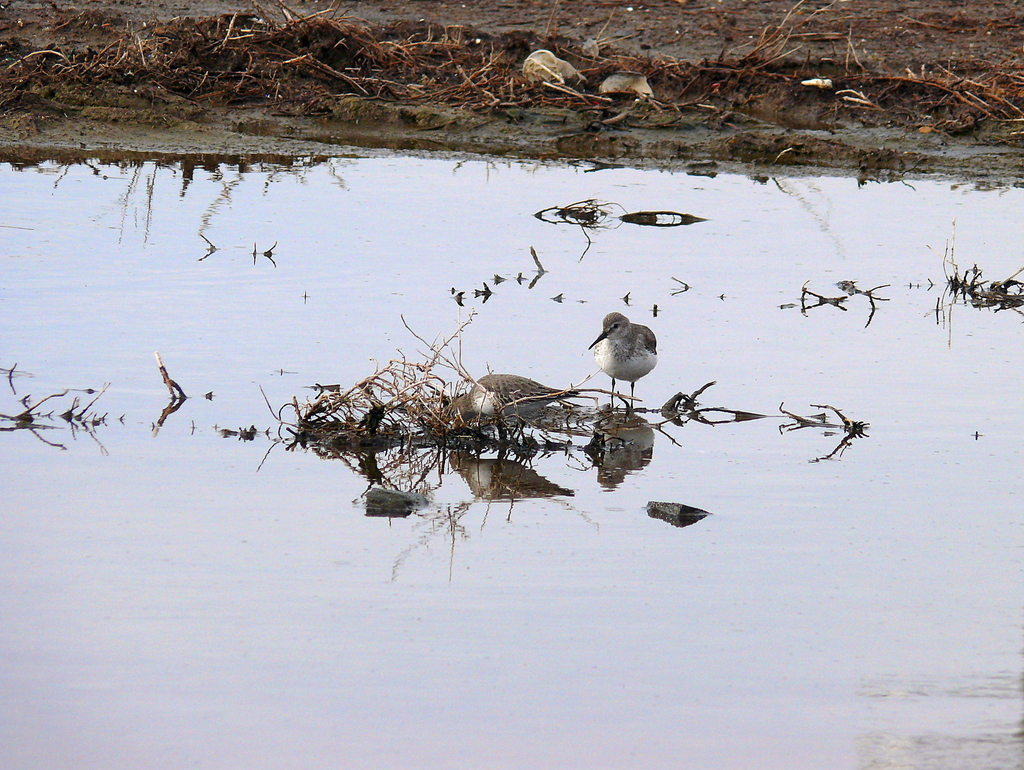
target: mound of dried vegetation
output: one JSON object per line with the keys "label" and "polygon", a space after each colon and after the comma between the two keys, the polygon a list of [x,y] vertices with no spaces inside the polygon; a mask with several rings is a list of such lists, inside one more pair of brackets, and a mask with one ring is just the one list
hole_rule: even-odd
{"label": "mound of dried vegetation", "polygon": [[[339,99],[358,97],[408,105],[446,106],[478,113],[501,113],[516,121],[520,109],[554,108],[593,113],[594,130],[643,125],[665,127],[699,120],[711,126],[729,122],[732,110],[760,115],[798,108],[824,124],[909,125],[952,134],[974,131],[985,122],[1006,124],[1003,136],[1016,136],[1017,121],[1024,121],[1024,74],[1018,57],[995,64],[973,61],[950,63],[926,73],[877,74],[862,66],[851,43],[844,56],[826,62],[800,59],[800,30],[813,21],[821,27],[822,14],[789,15],[779,26],[768,28],[747,51],[713,61],[685,62],[655,55],[639,57],[618,50],[535,34],[491,35],[466,28],[407,22],[378,26],[336,13],[302,16],[279,3],[273,14],[266,9],[207,18],[182,18],[140,31],[90,12],[65,14],[54,35],[64,26],[87,25],[104,29],[105,44],[74,48],[58,43],[33,49],[11,38],[0,43],[0,111],[79,108],[100,103],[97,87],[118,86],[122,106],[173,105],[187,113],[209,106],[268,105],[292,115],[352,117],[339,107]],[[525,57],[536,48],[546,48],[572,63],[586,79],[584,84],[528,83],[520,73]],[[596,86],[605,76],[624,71],[644,74],[655,93],[642,110],[623,111],[623,98],[596,94]],[[413,110],[403,119],[417,121]]]}

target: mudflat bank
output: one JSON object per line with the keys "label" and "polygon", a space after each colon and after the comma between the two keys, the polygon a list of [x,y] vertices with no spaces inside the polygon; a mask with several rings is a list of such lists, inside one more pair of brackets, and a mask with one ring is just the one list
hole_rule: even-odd
{"label": "mudflat bank", "polygon": [[[1016,3],[891,2],[883,1],[817,3],[663,0],[640,5],[492,0],[464,5],[427,0],[391,6],[367,3],[120,2],[92,0],[66,5],[9,0],[0,11],[0,155],[10,160],[222,155],[244,159],[331,156],[351,145],[672,166],[703,174],[736,167],[856,174],[868,181],[941,173],[999,186],[1024,180],[1024,16]],[[548,49],[574,67],[582,77],[544,82],[524,78],[522,62],[534,50]],[[652,95],[601,92],[600,83],[617,72],[643,75]]]}

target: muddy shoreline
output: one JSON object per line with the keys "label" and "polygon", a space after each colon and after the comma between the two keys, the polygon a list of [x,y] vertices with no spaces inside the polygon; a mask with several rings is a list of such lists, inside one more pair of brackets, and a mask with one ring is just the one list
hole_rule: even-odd
{"label": "muddy shoreline", "polygon": [[609,165],[655,167],[701,175],[728,173],[805,175],[816,174],[855,176],[865,182],[935,177],[967,180],[994,187],[1024,184],[1024,164],[1019,150],[964,142],[927,141],[897,130],[865,130],[840,133],[752,129],[725,133],[666,137],[662,132],[640,129],[630,131],[628,145],[594,142],[590,136],[541,129],[511,132],[501,125],[483,125],[471,131],[446,131],[441,137],[386,123],[356,126],[311,120],[284,120],[259,113],[212,117],[203,123],[156,128],[70,118],[35,136],[0,135],[0,159],[17,165],[47,161],[74,162],[95,159],[103,162],[136,161],[176,162],[193,157],[232,164],[313,162],[375,150],[431,153],[476,154],[513,159],[561,160],[593,163],[596,168]]}
{"label": "muddy shoreline", "polygon": [[[996,187],[1024,181],[1020,126],[1024,124],[1024,73],[1015,6],[1003,2],[970,12],[942,2],[893,5],[888,27],[877,20],[887,3],[795,13],[791,4],[668,2],[620,9],[613,4],[573,12],[539,3],[481,3],[470,9],[430,1],[392,12],[359,3],[340,8],[312,2],[269,10],[209,1],[184,5],[94,2],[64,9],[22,1],[0,9],[0,157],[10,162],[148,159],[163,161],[199,156],[235,163],[310,161],[352,153],[358,148],[658,166],[704,175],[720,172],[854,175],[866,182],[939,175]],[[587,81],[554,86],[525,82],[520,73],[524,54],[545,45],[579,67]],[[597,95],[596,82],[615,71],[643,71],[654,89],[655,99]]]}

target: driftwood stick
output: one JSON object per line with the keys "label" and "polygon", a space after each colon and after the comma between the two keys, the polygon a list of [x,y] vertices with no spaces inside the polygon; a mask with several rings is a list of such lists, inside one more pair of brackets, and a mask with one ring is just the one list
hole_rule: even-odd
{"label": "driftwood stick", "polygon": [[159,370],[165,384],[169,390],[173,401],[184,401],[187,397],[182,389],[169,375],[159,352],[156,350],[154,354],[158,365]]}

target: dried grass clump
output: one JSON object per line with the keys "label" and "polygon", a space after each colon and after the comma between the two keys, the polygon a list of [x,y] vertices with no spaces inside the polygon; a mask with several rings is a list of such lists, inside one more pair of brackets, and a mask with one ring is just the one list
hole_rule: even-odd
{"label": "dried grass clump", "polygon": [[432,364],[393,359],[370,376],[343,391],[330,389],[323,390],[310,402],[295,405],[299,429],[307,433],[324,434],[345,434],[356,437],[391,436],[405,436],[415,432],[443,433],[446,422],[446,407],[451,399],[448,383],[432,371]]}
{"label": "dried grass clump", "polygon": [[[470,314],[449,337],[428,343],[409,329],[428,349],[422,361],[411,361],[404,357],[393,359],[362,380],[348,388],[322,387],[312,400],[301,404],[296,397],[280,411],[291,410],[295,417],[290,429],[298,443],[329,441],[346,444],[383,446],[420,439],[426,444],[443,443],[452,432],[465,427],[448,409],[458,391],[472,386],[472,380],[460,364],[461,333],[474,317]],[[446,371],[457,374],[453,383],[441,375]]]}

